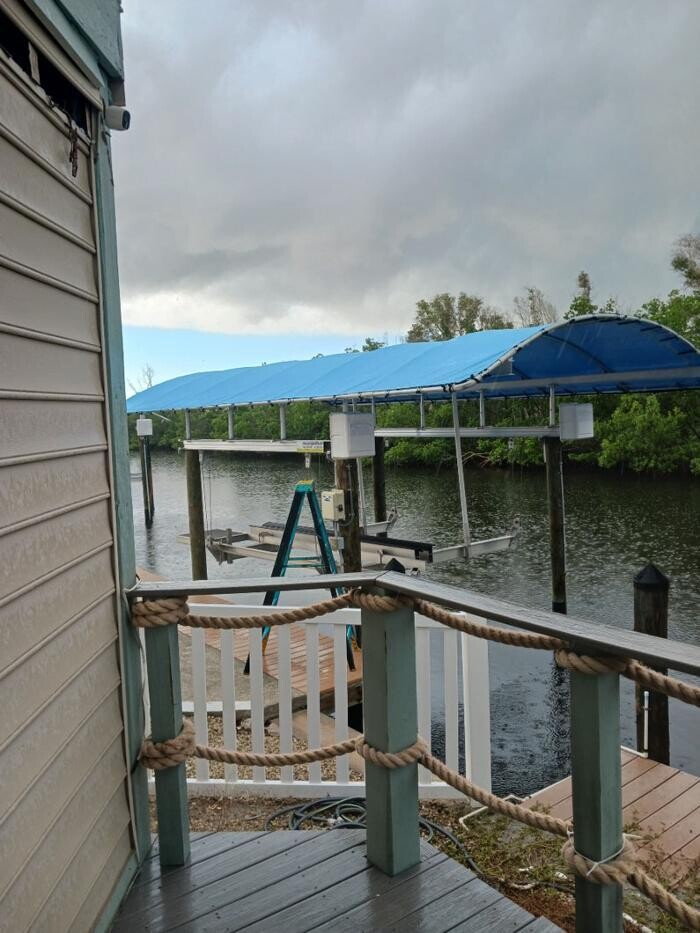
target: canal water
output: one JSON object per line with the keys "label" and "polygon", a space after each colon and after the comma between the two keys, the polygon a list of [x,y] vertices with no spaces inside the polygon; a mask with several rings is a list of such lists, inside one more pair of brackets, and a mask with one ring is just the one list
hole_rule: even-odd
{"label": "canal water", "polygon": [[[671,577],[669,637],[694,644],[700,644],[700,480],[639,477],[568,469],[565,475],[569,612],[579,618],[632,629],[634,573],[651,561]],[[556,668],[549,653],[489,644],[493,788],[499,793],[528,793],[569,774],[568,677]],[[467,470],[470,517],[474,538],[490,537],[507,531],[517,517],[521,529],[516,545],[507,552],[430,567],[424,577],[536,608],[549,608],[549,562],[546,496],[543,471]],[[312,473],[321,489],[332,485],[332,466],[315,458],[311,471],[305,471],[300,458],[259,458],[208,454],[203,467],[206,519],[209,526],[245,531],[250,523],[286,519],[294,483]],[[152,454],[156,510],[152,529],[144,529],[140,483],[132,483],[137,564],[168,577],[189,578],[189,548],[175,542],[176,535],[188,529],[183,456],[158,450]],[[398,509],[400,517],[394,531],[396,537],[415,538],[443,546],[460,542],[461,522],[455,468],[439,470],[387,467],[387,505]],[[700,721],[697,710],[670,699],[672,765],[700,774]],[[209,555],[210,579],[268,575],[270,563],[248,559],[221,566]],[[632,683],[622,679],[622,740],[634,747],[634,700]],[[441,691],[436,687],[432,743],[438,752],[442,743]],[[440,685],[442,660],[436,649],[431,660],[433,684]],[[371,470],[364,471],[368,499],[371,505]],[[138,460],[132,459],[132,473],[138,473]]]}

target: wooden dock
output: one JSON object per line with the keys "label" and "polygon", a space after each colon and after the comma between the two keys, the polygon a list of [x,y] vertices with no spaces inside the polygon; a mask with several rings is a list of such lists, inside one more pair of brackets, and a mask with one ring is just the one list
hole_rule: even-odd
{"label": "wooden dock", "polygon": [[[291,646],[291,685],[296,697],[295,708],[300,708],[304,705],[298,699],[307,695],[306,645],[304,627],[294,624],[289,626]],[[332,711],[335,707],[334,669],[334,652],[333,639],[320,633],[319,645],[320,712]],[[348,692],[348,706],[362,701],[362,653],[356,647],[353,652],[356,670],[347,670]],[[277,649],[277,633],[273,627],[266,649],[263,666],[264,674],[279,680],[279,659]],[[234,631],[234,656],[240,661],[245,662],[249,653],[249,636],[247,631]],[[220,633],[212,629],[204,629],[205,642],[210,647],[220,650]],[[235,600],[213,595],[205,597],[197,597],[197,603],[225,604],[231,605]],[[139,578],[145,581],[158,581],[164,579],[157,574],[139,569]],[[255,612],[265,612],[266,608],[258,607]],[[244,605],[245,600],[238,600]]]}
{"label": "wooden dock", "polygon": [[[649,759],[623,747],[621,751],[623,825],[633,835],[640,857],[671,884],[680,880],[696,869],[700,855],[700,778]],[[571,778],[567,778],[529,797],[524,805],[545,807],[551,815],[565,820],[573,818]]]}
{"label": "wooden dock", "polygon": [[326,933],[359,933],[363,931],[396,930],[426,933],[484,933],[491,931],[546,933],[560,929],[543,917],[538,919],[477,878],[473,873],[423,841],[421,845],[421,864],[392,878],[367,863],[364,830],[345,829],[322,832],[214,833],[192,835],[191,859],[184,867],[161,869],[156,851],[144,865],[115,922],[112,933],[161,933],[175,929],[203,933],[284,931],[288,933],[304,933],[311,930]]}
{"label": "wooden dock", "polygon": [[[319,656],[320,708],[322,712],[332,711],[335,707],[334,667],[334,648],[332,638],[319,634]],[[304,627],[293,623],[289,628],[291,645],[291,676],[292,690],[298,695],[295,706],[299,707],[298,697],[307,695],[306,645]],[[362,701],[362,652],[355,648],[353,652],[355,663],[355,670],[347,670],[348,686],[348,706]],[[269,676],[279,680],[279,661],[277,649],[277,633],[272,629],[264,656],[263,671]],[[249,636],[247,631],[234,631],[234,654],[237,659],[245,663],[249,653]],[[220,649],[219,633],[215,630],[205,629],[205,639],[207,646]]]}

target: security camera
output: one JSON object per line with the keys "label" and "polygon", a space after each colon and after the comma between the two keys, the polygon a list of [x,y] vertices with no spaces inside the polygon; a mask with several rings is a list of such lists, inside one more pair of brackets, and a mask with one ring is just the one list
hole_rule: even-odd
{"label": "security camera", "polygon": [[109,129],[119,131],[128,130],[130,125],[130,113],[125,107],[112,105],[105,108],[105,120],[106,124]]}

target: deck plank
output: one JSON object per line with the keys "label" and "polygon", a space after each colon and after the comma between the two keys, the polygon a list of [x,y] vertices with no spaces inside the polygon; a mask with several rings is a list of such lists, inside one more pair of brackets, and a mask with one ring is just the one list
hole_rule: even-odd
{"label": "deck plank", "polygon": [[[139,879],[123,903],[113,929],[114,933],[163,933],[176,929],[182,933],[222,933],[226,931],[304,933],[309,930],[357,933],[361,930],[390,929],[428,933],[445,933],[449,930],[474,931],[533,931],[531,915],[477,878],[474,874],[425,842],[421,843],[422,863],[393,879],[367,863],[364,831],[351,829],[323,832],[226,833],[207,835],[193,841],[193,862],[180,868],[159,870],[158,858],[152,858],[146,866],[147,876]],[[550,924],[537,929],[555,930]]]}
{"label": "deck plank", "polygon": [[[302,832],[293,834],[295,838],[277,839],[264,844],[261,860],[240,851],[241,857],[227,863],[219,876],[188,892],[176,896],[172,895],[152,910],[140,915],[147,917],[149,931],[155,922],[164,924],[159,929],[170,930],[175,922],[179,924],[196,922],[197,929],[203,929],[209,915],[222,908],[228,908],[241,899],[251,895],[265,903],[267,896],[266,889],[274,882],[275,886],[295,876],[301,871],[322,861],[339,850],[357,845],[357,840],[351,841],[349,835],[336,843],[326,838],[330,835]],[[267,836],[287,836],[282,833],[271,833]],[[238,904],[234,909],[237,916]],[[130,930],[139,927],[126,927]]]}
{"label": "deck plank", "polygon": [[[700,838],[700,778],[646,758],[634,755],[621,748],[623,821],[625,825],[635,824],[635,832],[652,838],[645,844],[638,842],[639,857],[660,862],[666,879],[671,883],[688,870],[688,852],[694,852]],[[567,820],[572,819],[571,779],[567,778],[533,795],[523,803],[528,807],[546,807],[551,816]]]}
{"label": "deck plank", "polygon": [[663,807],[670,803],[686,791],[700,783],[700,779],[685,772],[677,772],[666,781],[656,787],[650,792],[626,805],[623,812],[623,820],[626,824],[641,821],[660,811]]}

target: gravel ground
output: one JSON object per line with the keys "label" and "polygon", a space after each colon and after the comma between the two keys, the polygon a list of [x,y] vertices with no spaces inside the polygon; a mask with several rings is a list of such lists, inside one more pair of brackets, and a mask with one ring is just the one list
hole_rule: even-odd
{"label": "gravel ground", "polygon": [[[209,714],[208,719],[209,740],[208,745],[215,747],[224,747],[222,717]],[[252,739],[249,720],[243,720],[237,727],[237,751],[252,751]],[[279,736],[272,731],[265,729],[265,753],[276,753],[280,751]],[[336,780],[336,766],[335,759],[321,762],[321,774],[323,780]],[[218,762],[209,762],[210,778],[220,779],[224,778],[224,765]],[[308,769],[306,765],[294,766],[294,778],[298,780],[308,780]],[[252,779],[252,767],[238,766],[238,776],[242,779]],[[301,751],[309,747],[306,742],[297,738],[293,738],[293,751]],[[280,776],[280,768],[267,768],[266,773],[269,780],[278,780]],[[189,759],[186,765],[187,777],[195,777],[195,759]],[[363,775],[356,771],[350,770],[350,781],[363,781]]]}

